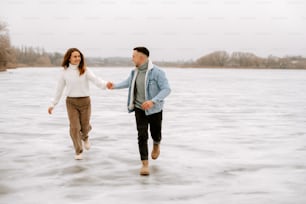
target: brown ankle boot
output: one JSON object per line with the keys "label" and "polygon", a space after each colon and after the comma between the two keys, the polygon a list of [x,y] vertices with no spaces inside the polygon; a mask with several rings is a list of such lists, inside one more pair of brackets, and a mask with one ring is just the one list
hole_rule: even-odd
{"label": "brown ankle boot", "polygon": [[160,153],[160,145],[159,144],[155,144],[154,143],[153,148],[151,155],[152,159],[155,160],[159,157]]}
{"label": "brown ankle boot", "polygon": [[146,176],[150,174],[149,171],[149,164],[148,160],[142,160],[142,166],[140,170],[140,175],[145,176]]}

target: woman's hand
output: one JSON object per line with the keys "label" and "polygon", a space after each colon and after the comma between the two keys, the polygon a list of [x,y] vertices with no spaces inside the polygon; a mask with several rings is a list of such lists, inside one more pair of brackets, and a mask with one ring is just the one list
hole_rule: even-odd
{"label": "woman's hand", "polygon": [[48,113],[51,115],[53,111],[53,107],[49,107],[48,109]]}

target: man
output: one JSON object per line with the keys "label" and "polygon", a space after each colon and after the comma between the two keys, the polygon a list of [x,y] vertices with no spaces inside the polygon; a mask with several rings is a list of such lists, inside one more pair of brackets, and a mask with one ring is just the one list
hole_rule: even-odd
{"label": "man", "polygon": [[151,62],[149,58],[149,50],[144,47],[137,47],[133,49],[133,55],[132,59],[136,67],[135,69],[131,71],[130,76],[124,81],[120,83],[114,84],[108,81],[107,86],[110,89],[118,89],[129,88],[128,101],[128,112],[135,112],[136,123],[138,134],[138,143],[141,161],[142,161],[142,166],[140,170],[140,175],[149,175],[148,148],[148,126],[150,125],[151,136],[154,142],[151,156],[154,160],[158,158],[160,153],[160,144],[162,137],[161,131],[162,125],[162,115],[164,100],[171,92],[165,73]]}

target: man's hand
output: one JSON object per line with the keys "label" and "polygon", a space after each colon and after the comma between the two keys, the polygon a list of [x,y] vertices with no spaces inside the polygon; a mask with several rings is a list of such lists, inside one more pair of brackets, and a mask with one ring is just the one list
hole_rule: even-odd
{"label": "man's hand", "polygon": [[152,108],[154,106],[154,102],[152,101],[145,101],[142,105],[142,109],[144,110],[148,110]]}
{"label": "man's hand", "polygon": [[49,107],[48,109],[48,113],[51,115],[53,111],[53,107]]}
{"label": "man's hand", "polygon": [[114,88],[114,84],[111,82],[107,82],[106,86],[108,90],[109,89],[113,89]]}

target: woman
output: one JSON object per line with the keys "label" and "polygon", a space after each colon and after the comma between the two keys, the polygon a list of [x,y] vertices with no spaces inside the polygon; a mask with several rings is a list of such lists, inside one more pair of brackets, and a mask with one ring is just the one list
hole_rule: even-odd
{"label": "woman", "polygon": [[62,95],[64,88],[66,88],[66,104],[70,125],[70,135],[72,139],[75,150],[75,160],[82,160],[83,144],[86,150],[90,150],[90,143],[88,137],[88,133],[91,129],[90,121],[91,111],[91,105],[89,89],[89,81],[93,83],[98,87],[105,90],[107,82],[100,79],[95,76],[91,70],[87,68],[85,64],[85,60],[83,54],[76,48],[71,48],[67,50],[62,63],[63,70],[61,72],[57,87],[55,96],[49,108],[47,113],[52,114],[54,108],[59,101]]}

